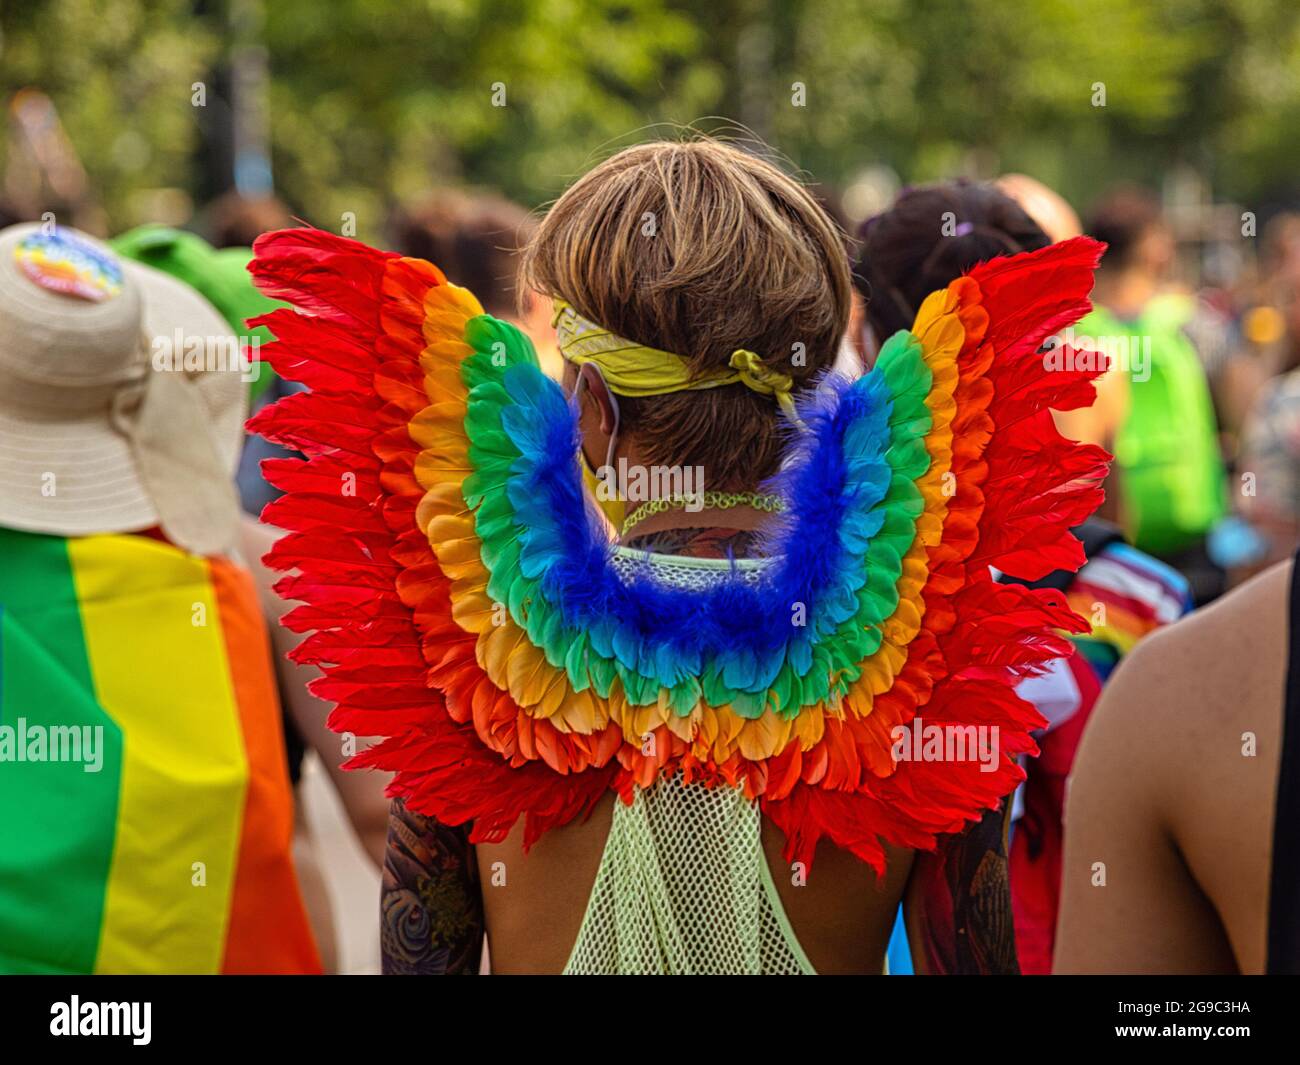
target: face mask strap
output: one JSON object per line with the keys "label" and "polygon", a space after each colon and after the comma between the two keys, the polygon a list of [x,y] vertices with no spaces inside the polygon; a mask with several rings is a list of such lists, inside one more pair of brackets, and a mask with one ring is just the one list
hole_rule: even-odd
{"label": "face mask strap", "polygon": [[614,424],[609,435],[605,465],[612,470],[614,453],[617,444],[621,422],[621,412],[617,397],[609,388],[598,365],[594,363],[588,362],[577,366],[578,372],[578,380],[573,393],[574,401],[578,401],[584,386],[590,391],[590,384],[587,378],[589,372],[599,377],[612,406]]}

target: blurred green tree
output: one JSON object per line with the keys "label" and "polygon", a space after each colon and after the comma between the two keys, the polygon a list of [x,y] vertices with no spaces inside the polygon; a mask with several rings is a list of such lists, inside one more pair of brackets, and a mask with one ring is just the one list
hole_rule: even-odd
{"label": "blurred green tree", "polygon": [[13,112],[14,93],[25,87],[38,88],[54,102],[62,127],[89,176],[90,207],[83,212],[95,216],[94,205],[103,204],[111,220],[129,223],[158,206],[154,190],[184,188],[192,185],[194,154],[199,136],[198,108],[194,105],[195,83],[204,81],[221,43],[210,20],[196,16],[187,0],[0,0],[0,100],[6,107],[7,134],[0,137],[0,174],[25,187],[8,189],[9,199],[43,195],[51,207],[63,208],[58,190],[32,188],[26,178],[34,150],[48,150],[50,141],[35,147]]}
{"label": "blurred green tree", "polygon": [[[833,185],[849,181],[866,165],[884,163],[908,181],[1018,169],[1034,173],[1081,205],[1117,177],[1157,182],[1176,165],[1194,166],[1226,196],[1294,198],[1299,191],[1291,132],[1300,116],[1300,6],[1280,0],[1044,0],[1012,5],[945,0],[490,0],[266,0],[257,33],[270,71],[267,113],[276,188],[306,220],[334,229],[349,211],[361,236],[377,239],[392,202],[447,183],[492,186],[530,206],[542,205],[597,159],[625,144],[690,124],[709,129],[744,123],[804,172]],[[259,8],[258,0],[0,0],[0,99],[33,85],[51,97],[115,228],[134,223],[158,203],[147,190],[174,186],[200,195],[214,186],[208,158],[195,155],[201,129],[190,86],[221,71],[232,49],[231,12]]]}

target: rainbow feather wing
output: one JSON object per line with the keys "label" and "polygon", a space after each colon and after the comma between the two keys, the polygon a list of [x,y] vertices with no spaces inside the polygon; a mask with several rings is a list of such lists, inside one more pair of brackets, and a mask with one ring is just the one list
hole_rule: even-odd
{"label": "rainbow feather wing", "polygon": [[[265,516],[290,530],[268,561],[297,572],[280,591],[303,602],[287,623],[311,633],[297,653],[325,670],[316,692],[337,703],[332,727],[387,738],[356,761],[395,771],[394,793],[449,824],[473,820],[475,839],[499,838],[525,813],[528,839],[583,812],[610,787],[624,795],[676,771],[712,784],[740,784],[787,833],[789,855],[807,862],[822,835],[882,868],[882,842],[925,847],[993,805],[1013,787],[1039,718],[1011,689],[1015,679],[1067,649],[1055,630],[1082,626],[1057,595],[992,584],[990,564],[1027,578],[1083,561],[1067,529],[1097,505],[1105,454],[1060,439],[1045,408],[1089,401],[1088,374],[1048,373],[1036,351],[1045,336],[1083,313],[1099,248],[1086,240],[983,266],[925,302],[913,329],[888,341],[872,375],[820,387],[800,410],[808,430],[778,483],[791,515],[766,546],[773,560],[756,582],[734,574],[701,593],[615,573],[606,531],[582,497],[575,414],[557,386],[541,374],[529,341],[428,265],[301,229],[263,237],[252,269],[263,289],[309,313],[278,311],[262,319],[279,338],[267,355],[277,371],[314,389],[254,418],[254,429],[309,456],[268,470],[286,494]],[[891,730],[923,709],[926,722],[999,725],[1002,752],[995,773],[970,764],[893,761]]]}

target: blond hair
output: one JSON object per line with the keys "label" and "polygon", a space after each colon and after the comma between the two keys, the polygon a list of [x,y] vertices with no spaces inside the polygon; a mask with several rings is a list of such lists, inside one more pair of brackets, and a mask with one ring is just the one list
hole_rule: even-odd
{"label": "blond hair", "polygon": [[[842,233],[813,197],[797,182],[763,159],[716,140],[703,138],[682,142],[656,142],[625,149],[581,177],[551,208],[524,252],[519,288],[564,298],[582,315],[636,342],[682,355],[696,374],[725,367],[738,347],[758,352],[767,366],[793,377],[797,391],[830,365],[848,322],[851,281]],[[775,472],[782,454],[776,403],[738,384],[706,390],[620,401],[625,429],[635,437],[647,461],[666,465],[702,465],[712,488],[748,487]]]}

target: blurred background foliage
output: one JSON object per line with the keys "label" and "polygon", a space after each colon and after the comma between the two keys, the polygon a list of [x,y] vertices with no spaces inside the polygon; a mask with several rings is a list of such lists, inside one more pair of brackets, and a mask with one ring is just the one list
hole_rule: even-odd
{"label": "blurred background foliage", "polygon": [[692,123],[703,129],[743,123],[809,175],[837,189],[849,189],[876,170],[908,183],[963,173],[1030,172],[1084,205],[1103,184],[1124,177],[1157,184],[1173,170],[1192,168],[1218,196],[1250,204],[1292,203],[1300,189],[1296,130],[1300,123],[1300,5],[1293,0],[1028,0],[1022,3],[908,0],[264,0],[0,0],[0,96],[7,104],[8,133],[0,142],[0,164],[10,191],[26,182],[35,128],[51,119],[18,92],[32,87],[47,97],[108,230],[205,202],[238,179],[244,189],[268,183],[306,220],[334,229],[346,211],[356,215],[358,235],[374,237],[393,202],[447,184],[494,187],[532,208],[550,200],[594,161],[628,143]]}

